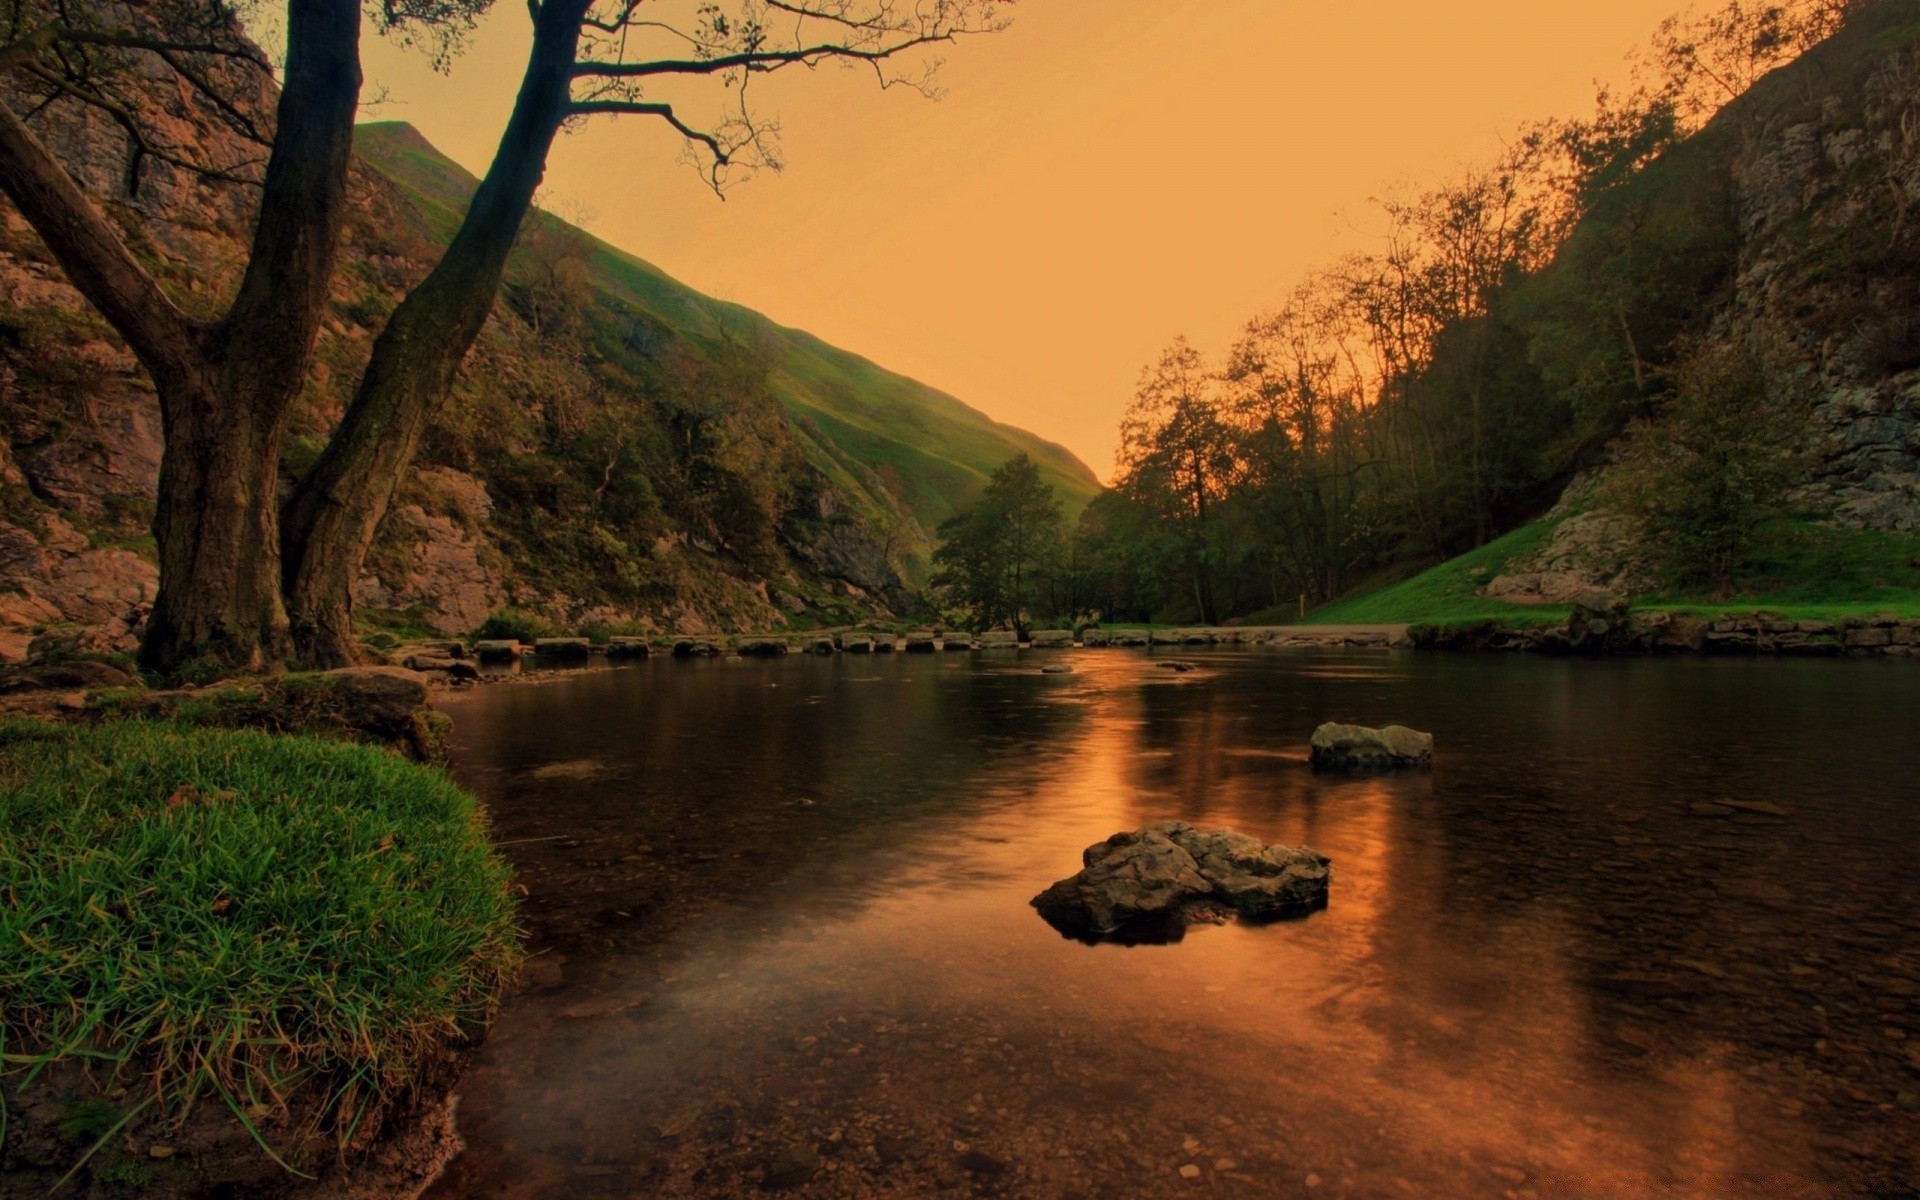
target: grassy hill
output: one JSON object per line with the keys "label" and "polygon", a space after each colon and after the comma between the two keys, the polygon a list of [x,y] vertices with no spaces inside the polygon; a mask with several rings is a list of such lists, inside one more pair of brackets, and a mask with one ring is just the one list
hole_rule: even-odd
{"label": "grassy hill", "polygon": [[[780,326],[750,309],[705,296],[635,256],[584,234],[589,282],[596,291],[648,314],[696,347],[732,342],[769,350],[774,363],[770,385],[795,426],[793,432],[812,463],[872,515],[889,508],[876,492],[886,486],[928,531],[970,499],[997,465],[1022,452],[1029,454],[1075,514],[1100,487],[1092,471],[1065,448],[990,418],[955,398],[798,330]],[[360,125],[356,138],[357,155],[405,193],[432,234],[443,240],[450,238],[478,181],[403,121]]]}

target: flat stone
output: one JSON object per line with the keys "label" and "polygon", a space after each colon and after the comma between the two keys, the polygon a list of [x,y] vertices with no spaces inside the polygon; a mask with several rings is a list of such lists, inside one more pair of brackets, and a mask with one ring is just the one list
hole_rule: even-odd
{"label": "flat stone", "polygon": [[1071,648],[1074,644],[1074,635],[1071,629],[1034,630],[1029,637],[1029,646],[1034,649],[1054,649]]}
{"label": "flat stone", "polygon": [[586,658],[592,653],[592,646],[590,640],[584,637],[554,637],[536,639],[535,650],[539,656],[562,658]]}
{"label": "flat stone", "polygon": [[751,637],[738,640],[735,645],[736,652],[743,656],[756,657],[775,657],[784,656],[790,653],[792,647],[785,639],[770,637]]}
{"label": "flat stone", "polygon": [[483,662],[509,661],[521,657],[522,646],[519,641],[511,639],[480,640],[475,644],[474,651],[476,657]]}
{"label": "flat stone", "polygon": [[610,658],[623,658],[646,657],[651,654],[651,646],[646,638],[635,636],[615,636],[609,639],[607,653]]}
{"label": "flat stone", "polygon": [[1316,728],[1310,740],[1310,759],[1318,767],[1364,768],[1376,769],[1431,766],[1433,750],[1433,735],[1396,725],[1375,729],[1355,725],[1328,723]]}

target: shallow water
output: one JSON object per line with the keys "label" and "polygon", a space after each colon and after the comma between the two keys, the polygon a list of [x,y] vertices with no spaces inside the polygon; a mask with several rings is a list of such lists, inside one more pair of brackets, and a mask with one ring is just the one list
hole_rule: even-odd
{"label": "shallow water", "polygon": [[[1755,1196],[1915,1195],[1920,1170],[1920,670],[1903,663],[1601,660],[1261,650],[1180,653],[1203,669],[1178,676],[1141,651],[670,661],[455,696],[460,778],[485,798],[525,886],[538,989],[512,1002],[464,1087],[460,1116],[469,1145],[437,1197],[722,1197],[780,1184],[809,1196]],[[1109,833],[1170,817],[1317,848],[1336,863],[1330,908],[1296,923],[1198,928],[1175,946],[1089,947],[1059,937],[1027,903]],[[1437,734],[1432,772],[1370,777],[1314,774],[1304,762],[1307,734],[1324,719],[1407,723]]]}

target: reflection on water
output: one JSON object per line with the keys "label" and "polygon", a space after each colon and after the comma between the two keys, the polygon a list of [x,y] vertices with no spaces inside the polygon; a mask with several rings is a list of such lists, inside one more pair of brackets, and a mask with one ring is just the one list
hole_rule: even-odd
{"label": "reflection on water", "polygon": [[[1902,1196],[1920,1186],[1920,822],[1919,673],[1901,663],[1565,662],[1516,658],[1181,650],[1203,669],[1178,675],[1129,650],[1073,653],[1074,675],[1040,676],[1036,655],[660,662],[455,698],[461,778],[485,797],[526,885],[538,988],[511,1006],[465,1087],[460,1120],[470,1145],[435,1196],[721,1197],[772,1185],[822,1197],[957,1195],[1112,1198],[1206,1192],[1234,1196]],[[1199,929],[1173,947],[1088,947],[1060,938],[1026,903],[1108,833],[1171,817],[1320,849],[1336,862],[1331,908],[1301,922]],[[1304,763],[1307,734],[1327,719],[1410,724],[1438,735],[1434,771],[1383,777],[1315,776]]]}

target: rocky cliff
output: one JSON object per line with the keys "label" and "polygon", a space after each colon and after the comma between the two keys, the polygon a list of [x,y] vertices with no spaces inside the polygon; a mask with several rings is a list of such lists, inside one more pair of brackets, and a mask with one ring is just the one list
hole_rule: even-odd
{"label": "rocky cliff", "polygon": [[[1895,0],[1863,7],[1842,33],[1762,81],[1685,146],[1647,171],[1651,187],[1672,181],[1692,195],[1724,195],[1727,259],[1708,291],[1689,297],[1691,324],[1710,340],[1757,328],[1779,338],[1807,377],[1800,404],[1807,430],[1804,472],[1792,498],[1793,508],[1837,529],[1920,532],[1920,210],[1920,5]],[[1629,523],[1607,505],[1610,466],[1604,463],[1580,475],[1544,519],[1552,527],[1534,551],[1510,561],[1483,591],[1493,599],[1569,604],[1600,593],[1635,594],[1651,587]],[[1647,205],[1641,218],[1659,221],[1658,202]]]}
{"label": "rocky cliff", "polygon": [[[1091,494],[1093,477],[1069,455],[901,377],[746,311],[710,300],[553,218],[538,214],[524,235],[501,300],[388,516],[354,596],[368,625],[464,634],[505,608],[556,626],[702,630],[859,621],[909,610],[930,527],[998,461],[1030,447],[1068,493]],[[75,291],[17,212],[0,203],[0,658],[21,656],[39,634],[77,627],[102,648],[130,647],[157,584],[148,530],[161,451],[161,422],[151,386],[129,352]],[[243,180],[217,181],[148,159],[134,178],[120,131],[96,113],[55,102],[33,124],[185,306],[209,309],[236,283],[251,229],[252,188],[243,181],[261,154],[187,92],[155,83],[168,138]],[[391,307],[432,265],[474,182],[404,125],[362,127],[348,238],[317,360],[283,456],[289,477],[317,455]]]}

